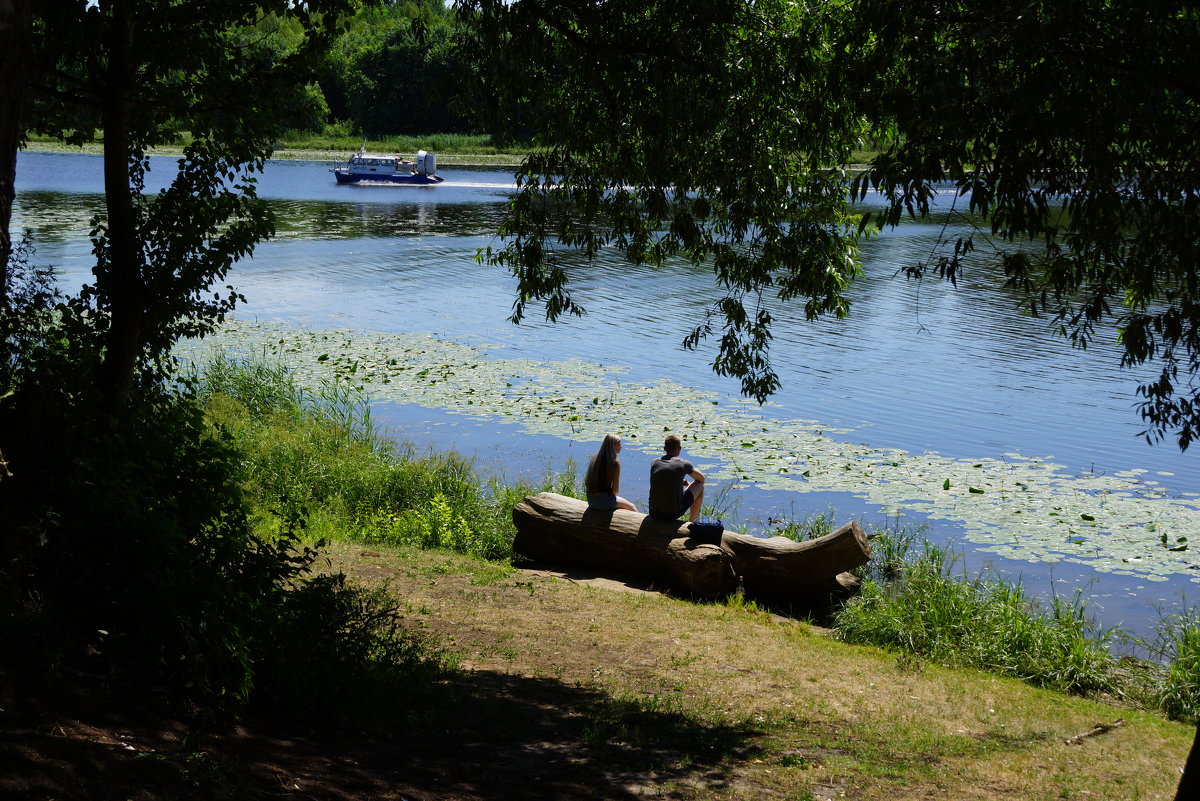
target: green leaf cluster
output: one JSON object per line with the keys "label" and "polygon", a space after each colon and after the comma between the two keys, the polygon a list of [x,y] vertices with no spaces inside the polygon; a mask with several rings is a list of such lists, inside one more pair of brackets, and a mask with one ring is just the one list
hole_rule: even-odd
{"label": "green leaf cluster", "polygon": [[[1045,316],[1079,348],[1099,337],[1119,337],[1124,367],[1151,366],[1158,376],[1138,386],[1147,440],[1173,437],[1183,449],[1200,433],[1200,291],[1196,273],[1200,131],[1195,43],[1200,39],[1200,16],[1190,4],[1167,0],[1144,3],[933,0],[916,5],[898,0],[854,0],[842,3],[736,2],[732,0],[625,2],[465,0],[459,4],[473,28],[472,70],[485,83],[496,130],[533,130],[539,149],[525,160],[498,246],[480,253],[483,261],[509,268],[517,279],[514,321],[539,304],[549,319],[584,312],[569,292],[570,277],[605,248],[649,264],[708,269],[726,293],[683,340],[690,347],[717,336],[714,371],[741,379],[744,393],[760,401],[780,387],[768,357],[772,336],[784,335],[771,312],[773,302],[802,302],[808,318],[848,313],[847,288],[857,273],[859,238],[947,206],[974,226],[975,234],[944,242],[902,272],[914,280],[936,276],[956,286],[962,273],[986,260],[1000,264],[1016,310]],[[849,163],[864,145],[877,153],[866,166]],[[856,217],[852,201],[869,201],[873,210]]]}
{"label": "green leaf cluster", "polygon": [[477,37],[473,69],[498,101],[493,125],[514,134],[520,125],[536,131],[537,152],[527,157],[517,177],[518,190],[500,232],[505,244],[481,256],[512,271],[518,282],[512,320],[522,320],[530,303],[541,303],[549,319],[584,313],[568,289],[573,250],[589,261],[603,249],[616,249],[633,261],[684,268],[709,267],[726,293],[691,330],[684,341],[691,347],[710,336],[720,337],[714,370],[741,379],[744,392],[761,400],[780,387],[767,356],[774,318],[763,298],[803,301],[808,318],[849,312],[844,291],[857,272],[857,218],[846,206],[843,174],[827,167],[843,162],[858,141],[862,122],[835,103],[821,79],[831,54],[818,45],[845,21],[837,8],[810,14],[789,3],[643,2],[540,4],[473,3]]}

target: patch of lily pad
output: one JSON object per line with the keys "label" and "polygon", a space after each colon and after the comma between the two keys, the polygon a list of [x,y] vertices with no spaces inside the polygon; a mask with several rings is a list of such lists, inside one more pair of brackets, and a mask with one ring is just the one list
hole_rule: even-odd
{"label": "patch of lily pad", "polygon": [[373,400],[445,409],[474,419],[514,421],[530,432],[575,440],[597,440],[609,431],[620,432],[628,446],[658,453],[664,431],[675,431],[684,438],[689,453],[714,480],[738,480],[766,489],[793,492],[846,492],[878,506],[889,514],[914,513],[961,524],[963,536],[983,550],[1005,558],[1035,562],[1073,562],[1101,571],[1161,581],[1172,575],[1189,575],[1200,582],[1200,563],[1187,537],[1200,529],[1198,494],[1170,495],[1142,469],[1110,474],[1071,474],[1063,465],[1014,453],[981,460],[952,459],[934,452],[914,453],[849,442],[850,429],[831,428],[817,421],[780,418],[747,399],[698,390],[671,381],[641,382],[624,379],[626,368],[571,359],[560,361],[489,357],[489,350],[422,334],[299,329],[281,324],[233,320],[205,340],[180,344],[180,355],[202,363],[210,352],[261,354],[290,366],[303,386],[338,377],[363,388]]}

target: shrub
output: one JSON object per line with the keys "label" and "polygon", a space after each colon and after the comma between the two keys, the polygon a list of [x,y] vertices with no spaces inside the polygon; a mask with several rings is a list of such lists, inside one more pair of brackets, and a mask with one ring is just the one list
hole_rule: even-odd
{"label": "shrub", "polygon": [[325,574],[295,584],[280,600],[269,640],[260,648],[259,689],[254,701],[274,712],[302,718],[372,720],[391,718],[426,703],[437,684],[455,667],[452,656],[400,627],[394,601],[383,589],[368,589],[348,585],[343,574]]}

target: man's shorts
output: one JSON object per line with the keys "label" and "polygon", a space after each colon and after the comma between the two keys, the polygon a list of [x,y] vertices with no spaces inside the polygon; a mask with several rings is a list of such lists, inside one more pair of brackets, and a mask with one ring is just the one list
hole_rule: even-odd
{"label": "man's shorts", "polygon": [[672,515],[660,514],[652,511],[649,516],[656,519],[663,520],[675,520],[683,514],[689,512],[694,500],[694,496],[691,487],[690,487],[682,493],[680,503],[681,505],[676,513]]}

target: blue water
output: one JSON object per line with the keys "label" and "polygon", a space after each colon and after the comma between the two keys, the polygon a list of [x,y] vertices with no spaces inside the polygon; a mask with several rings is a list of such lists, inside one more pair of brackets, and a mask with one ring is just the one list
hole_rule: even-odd
{"label": "blue water", "polygon": [[[1096,341],[1085,351],[1075,350],[1041,321],[1017,313],[997,271],[982,260],[970,265],[956,289],[935,281],[915,282],[894,275],[903,264],[926,257],[938,240],[960,230],[943,214],[889,231],[863,245],[866,276],[852,288],[850,319],[807,322],[800,307],[775,308],[773,361],[783,383],[773,414],[855,429],[846,439],[918,453],[929,450],[954,458],[979,459],[1015,452],[1060,463],[1075,472],[1148,469],[1169,493],[1200,489],[1197,453],[1182,454],[1170,442],[1151,447],[1140,436],[1135,391],[1139,375],[1120,370],[1114,340]],[[259,182],[259,193],[275,207],[280,223],[278,236],[235,267],[228,280],[248,298],[238,314],[314,327],[348,327],[370,331],[429,332],[445,338],[499,345],[496,357],[579,358],[628,367],[630,381],[659,378],[736,396],[738,384],[711,373],[712,350],[684,351],[679,342],[719,295],[709,273],[694,267],[649,268],[610,258],[570,266],[574,296],[590,313],[549,325],[534,311],[520,327],[509,324],[515,279],[475,261],[475,252],[489,245],[513,184],[510,172],[442,167],[445,183],[432,187],[337,186],[325,162],[271,162]],[[22,153],[18,160],[16,230],[27,226],[37,249],[36,262],[56,265],[63,287],[73,290],[90,279],[89,219],[104,208],[99,156]],[[571,458],[584,463],[595,445],[527,434],[513,424],[472,422],[437,409],[382,405],[376,418],[418,444],[456,449],[477,458],[482,469],[512,476],[538,476]],[[1186,578],[1151,585],[1137,578],[1094,573],[1085,568],[1006,563],[963,544],[968,569],[988,565],[1039,593],[1082,587],[1103,621],[1141,629],[1158,617],[1155,608],[1176,606],[1191,585]],[[880,517],[880,510],[846,493],[794,494],[734,487],[739,518],[760,519],[779,512],[797,516],[835,506],[839,517]],[[622,495],[642,500],[650,455],[625,449]],[[927,534],[938,542],[957,541],[957,524],[932,520]],[[171,158],[154,158],[150,190],[174,169]]]}

